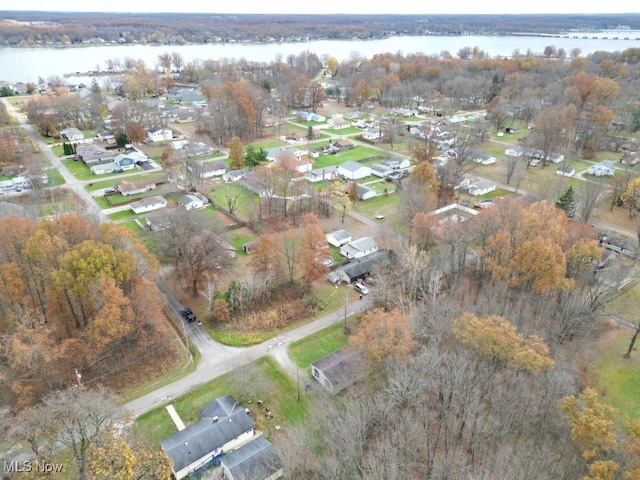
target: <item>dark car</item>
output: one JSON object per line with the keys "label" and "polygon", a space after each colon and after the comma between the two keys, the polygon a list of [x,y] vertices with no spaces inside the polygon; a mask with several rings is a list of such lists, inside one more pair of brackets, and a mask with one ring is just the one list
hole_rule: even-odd
{"label": "dark car", "polygon": [[197,320],[196,315],[189,309],[188,308],[181,310],[181,312],[180,312],[184,319],[188,321],[189,322],[194,322]]}

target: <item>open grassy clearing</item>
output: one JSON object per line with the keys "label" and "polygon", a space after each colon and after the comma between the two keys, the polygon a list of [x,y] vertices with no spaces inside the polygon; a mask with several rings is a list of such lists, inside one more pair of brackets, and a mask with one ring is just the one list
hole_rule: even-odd
{"label": "open grassy clearing", "polygon": [[[91,174],[91,179],[95,179],[97,180],[86,185],[85,189],[90,192],[102,189],[115,187],[118,182],[124,180],[131,182],[136,182],[142,180],[156,181],[158,183],[165,182],[167,178],[165,173],[154,171],[145,173],[141,173],[134,175],[128,175],[123,177],[123,174],[108,175],[103,179],[95,175]],[[128,172],[124,172],[131,174],[131,170]]]}
{"label": "open grassy clearing", "polygon": [[302,370],[307,371],[309,367],[312,363],[337,350],[348,344],[348,337],[344,332],[342,323],[337,323],[302,340],[292,343],[289,347],[289,354],[291,358]]}
{"label": "open grassy clearing", "polygon": [[136,215],[133,211],[129,210],[122,210],[124,211],[115,212],[108,215],[109,218],[114,221],[127,219],[132,218],[134,218]]}
{"label": "open grassy clearing", "polygon": [[69,170],[76,179],[81,180],[89,180],[96,177],[96,175],[92,173],[88,166],[87,166],[82,162],[77,160],[71,159],[62,160],[63,165]]}
{"label": "open grassy clearing", "polygon": [[[297,401],[297,387],[295,381],[288,376],[271,357],[262,357],[253,363],[217,378],[171,401],[184,423],[189,424],[200,419],[199,411],[214,398],[231,394],[242,403],[243,407],[250,409],[258,428],[272,435],[276,434],[275,425],[294,422],[305,416],[309,400],[304,395]],[[178,431],[163,405],[138,417],[135,426],[136,430],[154,444]],[[268,407],[273,418],[268,420],[260,413],[257,403],[259,399]]]}
{"label": "open grassy clearing", "polygon": [[339,129],[330,129],[332,128],[323,129],[323,133],[324,132],[332,136],[338,136],[340,137],[353,134],[362,133],[362,130],[357,128],[358,127],[350,126],[345,128]]}
{"label": "open grassy clearing", "polygon": [[640,343],[636,347],[629,359],[622,358],[628,348],[632,335],[631,331],[625,328],[614,328],[596,345],[590,365],[587,371],[587,382],[598,391],[601,401],[608,403],[619,410],[621,418],[640,418]]}
{"label": "open grassy clearing", "polygon": [[245,188],[237,182],[224,184],[213,184],[210,194],[211,198],[225,209],[228,209],[228,199],[237,197],[236,202],[236,208],[235,213],[243,219],[247,219],[251,210],[253,202],[257,201],[257,196]]}
{"label": "open grassy clearing", "polygon": [[[399,194],[391,193],[387,196],[382,195],[365,201],[357,201],[354,205],[354,211],[370,218],[375,219],[376,215],[384,215],[386,219],[394,214],[400,203],[400,199]],[[390,184],[390,188],[394,187]]]}

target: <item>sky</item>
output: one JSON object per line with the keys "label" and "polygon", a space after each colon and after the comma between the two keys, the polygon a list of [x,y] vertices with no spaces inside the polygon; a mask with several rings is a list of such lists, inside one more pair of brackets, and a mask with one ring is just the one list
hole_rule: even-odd
{"label": "sky", "polygon": [[215,13],[272,13],[361,14],[365,13],[425,14],[451,13],[456,14],[507,14],[540,13],[640,13],[640,3],[636,0],[621,0],[605,2],[588,1],[580,2],[549,0],[524,1],[488,0],[481,2],[477,0],[424,0],[420,1],[404,0],[394,2],[379,0],[325,0],[304,2],[299,0],[181,0],[177,2],[159,0],[113,0],[98,2],[87,0],[29,0],[26,5],[9,0],[0,0],[0,10],[63,11],[144,12],[168,12]]}

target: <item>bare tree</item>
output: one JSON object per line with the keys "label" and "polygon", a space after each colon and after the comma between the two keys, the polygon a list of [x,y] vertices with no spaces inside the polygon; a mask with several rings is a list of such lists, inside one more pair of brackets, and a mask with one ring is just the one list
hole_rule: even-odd
{"label": "bare tree", "polygon": [[605,192],[605,186],[601,183],[596,181],[586,180],[579,185],[578,192],[578,199],[577,212],[580,218],[586,223],[588,223],[594,210],[599,202],[602,198]]}

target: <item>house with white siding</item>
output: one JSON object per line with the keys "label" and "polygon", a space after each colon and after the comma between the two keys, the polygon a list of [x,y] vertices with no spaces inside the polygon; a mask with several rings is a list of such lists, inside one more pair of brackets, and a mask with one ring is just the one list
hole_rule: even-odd
{"label": "house with white siding", "polygon": [[375,252],[379,249],[378,245],[374,238],[370,237],[361,237],[361,238],[354,240],[340,247],[340,254],[349,259],[357,259]]}
{"label": "house with white siding", "polygon": [[131,210],[136,214],[138,214],[160,209],[167,207],[167,202],[165,198],[159,195],[157,196],[146,197],[134,202],[129,204]]}

